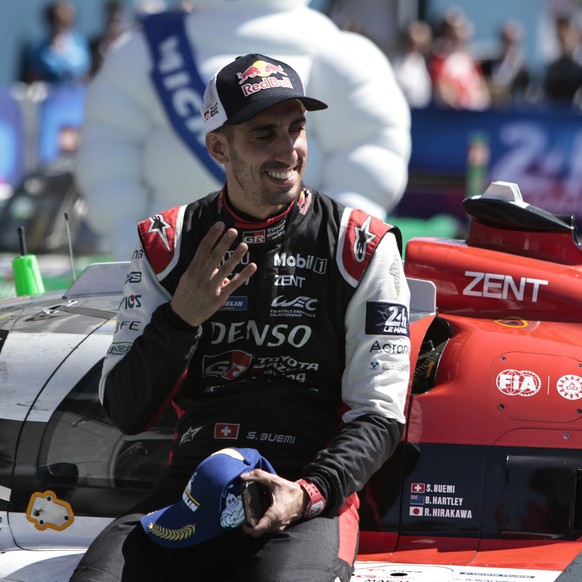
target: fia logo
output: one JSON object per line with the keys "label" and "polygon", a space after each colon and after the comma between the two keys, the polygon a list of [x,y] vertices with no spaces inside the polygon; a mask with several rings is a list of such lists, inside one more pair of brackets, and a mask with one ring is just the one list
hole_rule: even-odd
{"label": "fia logo", "polygon": [[527,370],[518,370],[508,369],[499,373],[496,379],[496,384],[499,391],[508,396],[532,397],[540,391],[542,383],[540,377],[536,374]]}

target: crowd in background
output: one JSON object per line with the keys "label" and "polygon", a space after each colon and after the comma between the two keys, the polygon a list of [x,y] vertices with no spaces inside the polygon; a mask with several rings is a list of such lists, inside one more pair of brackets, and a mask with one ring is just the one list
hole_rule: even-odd
{"label": "crowd in background", "polygon": [[[524,104],[542,104],[544,110],[546,104],[567,106],[579,112],[582,108],[582,29],[578,18],[566,14],[547,21],[555,34],[556,58],[546,61],[542,69],[530,66],[523,44],[533,32],[516,19],[507,20],[500,26],[493,50],[484,53],[473,41],[474,25],[460,8],[450,8],[431,21],[414,20],[400,31],[395,27],[393,40],[384,44],[353,21],[334,19],[340,28],[359,32],[371,38],[388,56],[396,78],[411,107],[421,109],[434,104],[455,109],[482,110]],[[69,0],[47,0],[41,16],[45,27],[44,38],[28,45],[22,54],[19,79],[24,84],[22,93],[36,106],[35,81],[53,84],[73,82],[88,83],[98,71],[110,47],[126,32],[141,25],[145,14],[167,10],[183,10],[195,12],[197,3],[206,0],[136,0],[131,9],[122,0],[101,0],[103,9],[99,34],[85,36],[79,31],[74,4]],[[79,140],[79,126],[75,123],[60,127],[56,154],[70,162],[76,153]],[[568,138],[548,134],[567,154],[551,178],[559,185],[562,176],[580,175],[573,162],[580,157],[570,153]],[[484,135],[466,128],[471,139],[468,156],[462,148],[447,152],[450,160],[460,160],[457,166],[463,168],[466,160],[471,166],[472,152],[482,152],[490,160],[486,141],[474,141]],[[32,171],[52,158],[37,146],[35,139],[27,139],[24,160],[14,173]],[[410,172],[421,176],[416,185],[426,182],[426,171],[422,162],[430,157],[415,145],[421,171],[411,165]],[[0,175],[0,211],[12,191],[12,181],[9,188]],[[416,119],[429,119],[444,117],[429,110],[418,112]],[[483,115],[458,115],[462,119],[495,117],[496,111]],[[377,18],[375,33],[383,34],[382,18]],[[26,126],[22,134],[36,136],[35,130]],[[27,122],[37,123],[37,118],[33,115],[26,118]],[[414,143],[433,144],[430,140],[420,139]],[[483,143],[484,147],[475,149],[474,143]],[[479,185],[486,178],[480,174]],[[486,164],[480,163],[483,172]]]}
{"label": "crowd in background", "polygon": [[[540,74],[531,74],[522,46],[525,30],[518,20],[509,20],[502,25],[498,34],[496,53],[480,59],[469,50],[474,26],[461,9],[452,7],[435,23],[414,21],[401,31],[397,50],[389,55],[398,81],[412,107],[424,107],[432,103],[455,108],[476,110],[516,103],[536,103],[543,102],[582,107],[582,28],[576,18],[566,15],[557,17],[554,25],[559,54]],[[140,18],[146,13],[169,9],[192,10],[192,2],[167,3],[163,0],[142,0],[136,4],[136,13],[128,19],[122,3],[117,0],[104,0],[102,32],[95,38],[87,39],[75,30],[75,9],[73,3],[63,0],[49,3],[43,13],[46,37],[34,46],[29,47],[23,56],[20,79],[26,83],[37,81],[55,82],[88,80],[96,73],[108,48],[128,28],[139,25]]]}
{"label": "crowd in background", "polygon": [[471,53],[469,44],[474,26],[461,10],[452,8],[447,11],[433,28],[427,22],[415,21],[402,32],[400,52],[392,60],[397,78],[411,105],[415,107],[423,107],[432,102],[453,108],[479,110],[492,106],[501,106],[509,104],[546,102],[558,105],[571,105],[577,108],[582,108],[582,28],[574,16],[559,16],[554,23],[559,52],[557,58],[549,63],[541,75],[534,75],[530,70],[522,48],[524,29],[518,20],[507,20],[499,30],[496,54],[480,59]]}
{"label": "crowd in background", "polygon": [[39,42],[26,46],[21,57],[19,80],[28,84],[38,81],[50,83],[83,82],[90,80],[99,69],[107,51],[122,34],[134,26],[139,26],[144,15],[169,9],[191,10],[191,5],[186,1],[177,2],[169,7],[165,0],[138,0],[133,18],[129,18],[121,0],[103,0],[103,20],[101,32],[93,38],[87,38],[76,30],[76,12],[74,4],[67,0],[58,0],[47,4],[42,13],[45,35]]}

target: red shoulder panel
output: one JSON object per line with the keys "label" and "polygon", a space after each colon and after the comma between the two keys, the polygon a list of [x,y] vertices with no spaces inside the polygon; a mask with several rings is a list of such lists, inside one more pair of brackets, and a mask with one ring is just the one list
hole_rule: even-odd
{"label": "red shoulder panel", "polygon": [[176,249],[176,241],[179,240],[179,233],[181,232],[184,206],[179,206],[167,210],[142,221],[138,225],[138,231],[145,251],[156,274],[160,274],[167,268],[174,258],[178,249]]}
{"label": "red shoulder panel", "polygon": [[361,210],[351,210],[345,225],[345,233],[341,250],[341,263],[347,275],[356,281],[360,280],[378,245],[385,235],[392,227],[379,219],[371,216]]}

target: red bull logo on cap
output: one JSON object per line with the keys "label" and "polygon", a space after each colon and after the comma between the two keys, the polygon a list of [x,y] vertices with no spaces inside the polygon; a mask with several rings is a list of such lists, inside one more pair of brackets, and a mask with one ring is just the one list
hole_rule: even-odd
{"label": "red bull logo on cap", "polygon": [[267,77],[275,73],[279,73],[287,76],[284,70],[281,66],[270,63],[263,60],[256,61],[244,71],[237,73],[237,76],[241,85],[249,79],[257,77]]}
{"label": "red bull logo on cap", "polygon": [[[236,73],[244,95],[248,96],[261,90],[279,87],[293,88],[291,82],[283,68],[279,65],[272,64],[263,60],[256,61],[244,71]],[[262,81],[255,83],[247,83],[245,82],[257,77],[262,78]],[[271,76],[276,73],[283,75],[283,80]]]}

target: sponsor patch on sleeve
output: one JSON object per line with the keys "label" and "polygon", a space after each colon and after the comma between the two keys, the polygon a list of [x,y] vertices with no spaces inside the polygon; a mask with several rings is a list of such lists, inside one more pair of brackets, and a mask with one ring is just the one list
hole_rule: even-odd
{"label": "sponsor patch on sleeve", "polygon": [[149,260],[156,274],[159,275],[169,269],[178,260],[179,250],[178,242],[181,234],[183,218],[186,206],[177,206],[140,222],[138,225],[138,229],[143,245],[146,250]]}
{"label": "sponsor patch on sleeve", "polygon": [[385,235],[392,227],[378,219],[367,214],[361,210],[346,210],[342,218],[342,225],[339,240],[339,250],[337,259],[340,270],[348,282],[355,286],[361,279],[368,266],[377,247]]}
{"label": "sponsor patch on sleeve", "polygon": [[132,342],[116,342],[112,343],[107,352],[108,355],[123,356],[128,353],[132,345]]}
{"label": "sponsor patch on sleeve", "polygon": [[409,337],[409,327],[408,310],[406,306],[387,302],[367,302],[366,307],[366,312],[365,333],[369,335],[385,335],[404,336]]}

